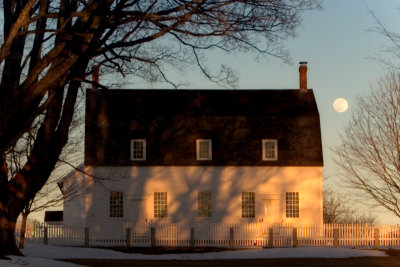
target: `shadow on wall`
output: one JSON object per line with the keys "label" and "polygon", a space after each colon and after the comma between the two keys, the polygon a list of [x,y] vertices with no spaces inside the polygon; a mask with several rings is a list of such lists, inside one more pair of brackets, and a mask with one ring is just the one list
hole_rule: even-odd
{"label": "shadow on wall", "polygon": [[[176,166],[168,167],[154,166],[156,167],[141,166],[143,167],[90,167],[95,178],[92,182],[87,182],[84,196],[71,200],[72,208],[76,202],[78,208],[83,203],[84,208],[70,209],[71,215],[66,211],[65,217],[70,216],[79,219],[86,217],[88,223],[103,220],[118,222],[125,221],[145,221],[149,222],[162,221],[191,223],[205,221],[220,223],[256,222],[265,219],[265,210],[259,206],[270,198],[279,199],[279,222],[287,221],[285,217],[285,192],[300,192],[300,218],[289,219],[289,221],[311,224],[317,224],[322,223],[322,167],[240,167],[236,166],[222,167],[196,166],[180,167]],[[198,217],[198,192],[211,191],[212,200],[211,204],[212,217]],[[242,192],[255,192],[255,218],[242,218]],[[110,217],[110,192],[123,192],[122,217]],[[167,202],[166,207],[168,216],[159,218],[155,214],[155,206],[161,207],[163,203],[155,201],[155,192],[161,192],[166,193]]]}

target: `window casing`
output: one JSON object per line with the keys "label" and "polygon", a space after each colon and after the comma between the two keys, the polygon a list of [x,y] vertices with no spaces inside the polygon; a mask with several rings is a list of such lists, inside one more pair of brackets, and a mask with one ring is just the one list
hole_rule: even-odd
{"label": "window casing", "polygon": [[168,207],[167,196],[167,192],[154,192],[154,217],[157,218],[162,218],[167,217],[168,213]]}
{"label": "window casing", "polygon": [[278,160],[278,141],[275,139],[263,139],[262,142],[262,159],[266,161],[271,161]]}
{"label": "window casing", "polygon": [[109,216],[113,218],[122,218],[124,215],[124,211],[123,213],[124,208],[123,203],[123,192],[112,191],[110,192],[109,203]]}
{"label": "window casing", "polygon": [[197,139],[196,142],[196,148],[197,160],[212,160],[212,140],[210,139]]}
{"label": "window casing", "polygon": [[255,218],[255,192],[242,192],[242,218]]}
{"label": "window casing", "polygon": [[146,139],[132,139],[131,142],[131,160],[146,160]]}
{"label": "window casing", "polygon": [[210,191],[200,191],[202,192],[198,192],[198,216],[201,217],[212,217],[212,195]]}
{"label": "window casing", "polygon": [[299,192],[286,192],[286,217],[289,218],[299,218]]}

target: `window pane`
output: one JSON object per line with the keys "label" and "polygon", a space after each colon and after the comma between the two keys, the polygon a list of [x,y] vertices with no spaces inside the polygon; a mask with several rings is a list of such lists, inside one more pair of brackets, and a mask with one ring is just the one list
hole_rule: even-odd
{"label": "window pane", "polygon": [[122,192],[118,192],[112,191],[111,193],[110,191],[109,208],[110,206],[109,215],[111,217],[123,217],[123,194]]}
{"label": "window pane", "polygon": [[242,217],[245,218],[254,218],[255,216],[255,192],[242,192]]}
{"label": "window pane", "polygon": [[263,147],[262,145],[263,160],[277,160],[278,151],[277,150],[277,140],[273,139],[269,140],[264,140],[262,141]]}
{"label": "window pane", "polygon": [[167,200],[167,192],[154,192],[154,217],[157,218],[167,217],[168,213]]}
{"label": "window pane", "polygon": [[199,150],[200,158],[208,158],[209,156],[209,145],[207,141],[200,141],[199,146]]}
{"label": "window pane", "polygon": [[141,142],[135,141],[134,144],[134,158],[143,158],[143,143]]}
{"label": "window pane", "polygon": [[266,142],[265,145],[265,157],[268,158],[274,158],[275,156],[275,144],[272,142]]}
{"label": "window pane", "polygon": [[286,217],[289,218],[298,218],[299,216],[299,192],[287,192],[286,195]]}
{"label": "window pane", "polygon": [[144,139],[133,139],[135,140],[131,140],[131,150],[132,160],[145,160],[146,158],[146,140]]}
{"label": "window pane", "polygon": [[211,192],[207,191],[203,191],[205,192],[199,192],[198,195],[198,216],[201,217],[211,217],[212,215],[212,205]]}
{"label": "window pane", "polygon": [[212,151],[211,140],[207,139],[208,140],[196,140],[197,150],[197,159],[200,160],[211,160],[212,156]]}

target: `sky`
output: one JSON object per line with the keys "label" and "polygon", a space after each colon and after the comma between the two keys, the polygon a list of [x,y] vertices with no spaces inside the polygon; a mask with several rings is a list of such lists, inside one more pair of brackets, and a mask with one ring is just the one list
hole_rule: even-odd
{"label": "sky", "polygon": [[[324,176],[329,177],[328,183],[335,188],[339,188],[341,183],[336,175],[337,167],[333,161],[334,153],[330,150],[340,144],[340,135],[350,118],[352,110],[359,96],[370,93],[372,84],[387,71],[387,67],[374,58],[384,55],[383,51],[389,43],[386,38],[372,30],[377,25],[369,10],[373,11],[381,21],[394,31],[400,33],[400,1],[390,0],[323,0],[323,9],[319,11],[308,11],[302,14],[303,21],[298,30],[298,37],[288,40],[285,44],[290,53],[293,64],[286,64],[275,58],[269,58],[256,61],[254,55],[248,54],[242,54],[226,55],[222,53],[215,53],[208,60],[208,66],[224,64],[231,66],[239,76],[239,89],[291,89],[298,88],[299,84],[298,63],[302,61],[308,61],[308,87],[314,90],[320,114],[324,156]],[[198,89],[219,88],[211,83],[197,71],[185,73],[190,79],[189,89]],[[349,110],[344,113],[337,113],[333,108],[333,101],[339,97],[344,98],[349,102]],[[400,219],[386,215],[380,219],[380,223],[400,223]],[[135,82],[133,88],[159,88],[160,84],[143,84]]]}
{"label": "sky", "polygon": [[[382,54],[389,41],[370,29],[377,25],[368,10],[372,10],[389,28],[400,34],[400,0],[322,0],[323,9],[318,11],[307,11],[302,14],[303,21],[297,31],[298,36],[285,42],[286,47],[290,53],[292,60],[292,64],[285,64],[280,60],[272,57],[256,61],[254,55],[237,53],[229,55],[223,53],[213,52],[207,63],[208,67],[226,64],[233,68],[239,77],[239,89],[294,89],[299,87],[298,62],[303,61],[308,61],[308,87],[314,90],[320,114],[324,159],[324,176],[329,177],[328,184],[342,191],[341,183],[336,174],[337,167],[333,161],[334,154],[331,149],[340,144],[340,134],[348,122],[355,104],[358,97],[369,93],[374,82],[387,71],[384,65],[373,58]],[[193,71],[186,71],[185,76],[190,78],[190,83],[184,88],[191,89],[198,89],[221,88],[207,80],[195,67]],[[171,88],[164,84],[147,84],[143,82],[133,80],[126,83],[127,88]],[[344,113],[337,113],[333,108],[333,101],[339,97],[347,100],[350,108]],[[400,223],[400,219],[390,215],[378,213],[380,217],[380,223]],[[171,77],[172,80],[182,80],[182,77]],[[346,191],[349,195],[352,191]]]}

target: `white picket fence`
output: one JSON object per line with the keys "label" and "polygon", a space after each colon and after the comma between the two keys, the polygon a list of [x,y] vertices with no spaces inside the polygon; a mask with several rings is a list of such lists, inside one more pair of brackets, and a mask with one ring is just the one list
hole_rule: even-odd
{"label": "white picket fence", "polygon": [[[393,225],[331,224],[325,224],[319,227],[309,226],[295,226],[288,224],[280,224],[270,225],[263,223],[247,223],[233,224],[201,223],[190,225],[179,223],[139,223],[129,222],[118,225],[102,224],[86,227],[82,225],[51,225],[29,221],[27,225],[26,243],[44,243],[52,245],[70,246],[113,247],[123,246],[136,247],[162,246],[167,247],[219,247],[240,248],[263,247],[292,247],[303,246],[326,247],[391,248],[400,247],[400,227]],[[16,236],[18,241],[19,230],[17,226]]]}

